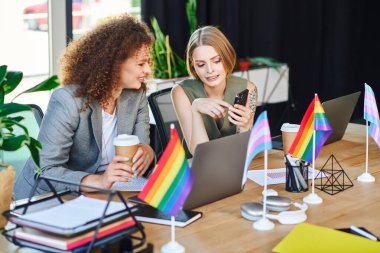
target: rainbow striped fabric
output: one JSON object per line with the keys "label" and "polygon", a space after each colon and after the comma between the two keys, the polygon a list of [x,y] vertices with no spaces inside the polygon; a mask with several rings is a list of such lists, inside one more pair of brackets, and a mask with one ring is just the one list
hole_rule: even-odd
{"label": "rainbow striped fabric", "polygon": [[364,110],[364,119],[370,122],[369,133],[371,136],[375,141],[380,148],[380,123],[378,110],[376,101],[374,93],[372,89],[369,85],[365,83],[365,89]]}
{"label": "rainbow striped fabric", "polygon": [[174,127],[171,130],[171,138],[165,150],[157,164],[157,167],[149,178],[143,189],[137,197],[154,207],[167,214],[174,216],[176,216],[182,207],[190,192],[193,184],[193,175],[186,158],[184,149],[177,132]]}
{"label": "rainbow striped fabric", "polygon": [[315,158],[317,157],[323,145],[328,138],[332,132],[332,128],[330,125],[323,108],[316,93],[315,97],[309,106],[303,118],[298,132],[289,150],[290,154],[301,159],[312,163],[313,151],[313,134],[314,130],[316,131],[315,142]]}
{"label": "rainbow striped fabric", "polygon": [[263,111],[258,117],[251,131],[248,144],[245,165],[245,171],[247,171],[250,164],[252,160],[256,155],[262,151],[272,149],[272,145],[271,136],[268,119],[267,116],[267,111]]}

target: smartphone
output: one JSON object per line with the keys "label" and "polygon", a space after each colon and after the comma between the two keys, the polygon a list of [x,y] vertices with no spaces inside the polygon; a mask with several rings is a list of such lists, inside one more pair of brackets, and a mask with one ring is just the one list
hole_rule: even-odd
{"label": "smartphone", "polygon": [[234,104],[237,104],[245,106],[247,101],[249,91],[250,90],[246,89],[236,95],[235,97]]}

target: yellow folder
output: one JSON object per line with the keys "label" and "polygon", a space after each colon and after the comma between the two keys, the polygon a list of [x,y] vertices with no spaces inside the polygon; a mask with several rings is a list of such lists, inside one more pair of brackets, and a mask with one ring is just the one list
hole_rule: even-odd
{"label": "yellow folder", "polygon": [[326,252],[331,253],[331,252],[338,253],[355,253],[359,252],[374,253],[380,253],[380,242],[371,240],[366,238],[348,233],[325,227],[305,223],[301,223],[296,226],[282,241],[273,248],[273,252],[282,253],[322,253]]}

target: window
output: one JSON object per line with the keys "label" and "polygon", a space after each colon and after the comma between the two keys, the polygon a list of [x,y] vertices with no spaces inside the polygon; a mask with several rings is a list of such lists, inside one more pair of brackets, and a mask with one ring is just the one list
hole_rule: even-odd
{"label": "window", "polygon": [[[53,5],[59,5],[54,8],[53,13],[62,14],[61,12],[66,1],[62,0],[24,0],[20,1],[10,0],[0,0],[0,30],[2,34],[2,38],[0,41],[0,65],[8,65],[8,70],[18,70],[24,72],[24,77],[22,82],[17,89],[6,97],[6,102],[12,100],[14,96],[47,78],[51,73],[57,72],[58,66],[52,71],[52,63],[56,64],[66,42],[56,43],[54,37],[51,52],[54,52],[49,54],[49,36],[67,38],[66,30],[52,27],[53,34],[49,34],[49,3]],[[78,38],[86,31],[95,25],[98,20],[104,17],[121,13],[129,13],[140,18],[140,0],[72,0],[72,28],[67,29],[72,30],[73,38]],[[16,102],[37,104],[45,111],[49,100],[50,92],[42,92],[31,95],[25,94],[17,98]],[[63,18],[57,22],[53,22],[53,27],[54,25],[67,22],[63,13]],[[52,15],[52,19],[57,18]]]}

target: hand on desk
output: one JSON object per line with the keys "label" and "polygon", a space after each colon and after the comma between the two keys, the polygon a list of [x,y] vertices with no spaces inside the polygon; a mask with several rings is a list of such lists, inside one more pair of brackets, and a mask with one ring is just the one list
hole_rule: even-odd
{"label": "hand on desk", "polygon": [[[86,176],[82,179],[81,184],[85,184],[93,186],[100,188],[110,189],[115,182],[127,182],[135,175],[138,177],[142,176],[146,171],[151,163],[154,157],[154,151],[149,145],[145,144],[141,144],[138,149],[136,153],[132,159],[133,164],[132,167],[124,162],[130,159],[123,156],[115,156],[104,172],[103,174],[90,174]],[[89,189],[85,188],[81,188],[80,191],[89,191]]]}
{"label": "hand on desk", "polygon": [[[84,184],[94,186],[100,188],[110,189],[115,182],[127,182],[131,178],[132,178],[134,174],[131,167],[123,162],[130,160],[123,156],[115,156],[107,167],[103,174],[90,174],[82,178],[81,184]],[[88,192],[93,190],[83,187],[79,190]]]}

